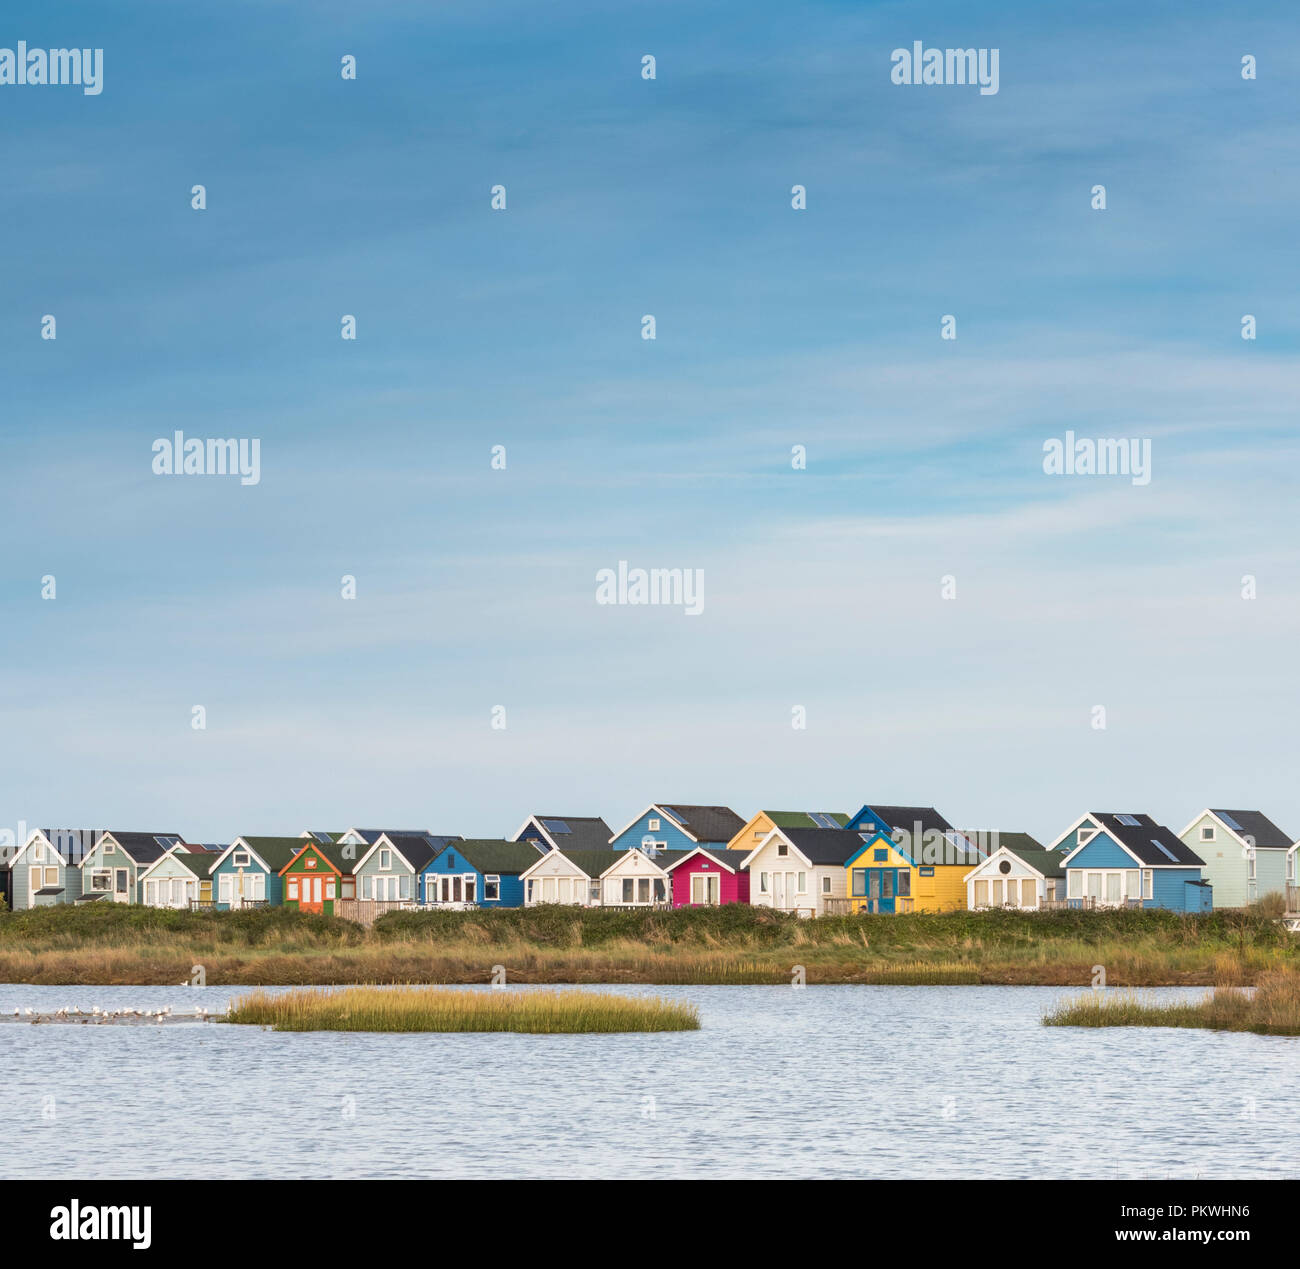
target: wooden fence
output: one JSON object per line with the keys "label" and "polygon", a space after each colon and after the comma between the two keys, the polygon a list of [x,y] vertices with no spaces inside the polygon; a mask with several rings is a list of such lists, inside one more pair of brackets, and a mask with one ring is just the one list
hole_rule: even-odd
{"label": "wooden fence", "polygon": [[368,927],[373,925],[376,919],[390,911],[413,910],[416,905],[409,900],[388,901],[340,898],[335,900],[335,915]]}

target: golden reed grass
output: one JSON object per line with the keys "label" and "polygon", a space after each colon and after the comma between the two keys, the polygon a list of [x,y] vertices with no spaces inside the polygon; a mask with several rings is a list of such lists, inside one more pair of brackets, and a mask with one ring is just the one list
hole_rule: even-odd
{"label": "golden reed grass", "polygon": [[593,1033],[678,1031],[700,1029],[696,1005],[659,998],[636,998],[598,993],[544,990],[522,992],[507,990],[468,991],[418,986],[394,988],[355,987],[329,991],[302,989],[277,994],[255,991],[233,1001],[226,1020],[233,1023],[267,1025],[278,1031],[451,1032]]}
{"label": "golden reed grass", "polygon": [[1221,986],[1199,1001],[1160,1002],[1129,992],[1113,994],[1091,993],[1059,1005],[1042,1019],[1046,1025],[1086,1027],[1136,1026],[1179,1027],[1248,1032],[1275,1035],[1300,1035],[1300,971],[1288,967],[1269,970],[1261,974],[1253,993],[1238,986]]}

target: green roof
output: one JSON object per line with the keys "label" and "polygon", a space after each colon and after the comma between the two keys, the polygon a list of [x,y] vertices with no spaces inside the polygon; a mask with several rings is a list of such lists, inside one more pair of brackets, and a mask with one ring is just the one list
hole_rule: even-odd
{"label": "green roof", "polygon": [[[777,828],[809,828],[824,827],[813,820],[808,812],[798,811],[794,812],[784,811],[762,811]],[[826,813],[842,828],[848,825],[849,816],[843,813]]]}
{"label": "green roof", "polygon": [[561,849],[560,853],[578,867],[590,878],[597,878],[622,856],[622,852],[611,849],[602,850],[567,850]]}
{"label": "green roof", "polygon": [[297,837],[253,836],[244,836],[239,839],[246,843],[267,865],[273,872],[278,872],[311,840]]}
{"label": "green roof", "polygon": [[219,856],[217,854],[180,852],[174,852],[173,857],[176,861],[196,872],[205,879],[210,876],[210,869]]}
{"label": "green roof", "polygon": [[[529,842],[514,842],[501,839],[467,839],[448,843],[446,848],[434,858],[440,859],[453,852],[464,858],[483,875],[518,874],[538,861],[541,853]],[[618,857],[616,852],[610,851],[611,860]]]}
{"label": "green roof", "polygon": [[997,836],[998,846],[1005,848],[1025,863],[1039,872],[1045,877],[1062,878],[1066,875],[1062,863],[1067,852],[1047,849],[1029,834],[1021,832],[998,832]]}
{"label": "green roof", "polygon": [[[309,846],[322,857],[330,862],[345,876],[352,875],[354,868],[371,848],[364,843],[352,844],[323,844],[310,839],[295,839],[299,845],[299,851]],[[306,872],[313,871],[304,867],[301,871]],[[282,864],[279,872],[287,865]]]}

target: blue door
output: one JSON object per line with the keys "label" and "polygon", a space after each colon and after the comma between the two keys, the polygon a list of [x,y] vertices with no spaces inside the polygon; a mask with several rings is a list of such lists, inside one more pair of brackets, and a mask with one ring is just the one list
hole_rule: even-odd
{"label": "blue door", "polygon": [[894,913],[897,890],[897,868],[871,868],[867,870],[867,910],[872,913]]}

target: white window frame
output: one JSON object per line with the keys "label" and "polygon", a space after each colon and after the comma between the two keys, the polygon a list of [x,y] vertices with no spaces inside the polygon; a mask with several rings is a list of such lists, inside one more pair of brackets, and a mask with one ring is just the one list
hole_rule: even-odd
{"label": "white window frame", "polygon": [[1202,825],[1200,833],[1200,840],[1203,842],[1213,842],[1217,839],[1214,825],[1210,824],[1208,825]]}
{"label": "white window frame", "polygon": [[379,860],[378,867],[381,872],[388,872],[392,870],[392,851],[386,848],[382,848],[379,853]]}
{"label": "white window frame", "polygon": [[500,875],[496,874],[484,874],[483,897],[483,902],[500,902]]}
{"label": "white window frame", "polygon": [[[89,892],[104,893],[112,893],[113,883],[113,871],[111,867],[101,867],[90,870],[90,881]],[[95,884],[102,879],[107,884],[101,885]]]}
{"label": "white window frame", "polygon": [[247,850],[238,850],[232,853],[231,860],[231,866],[235,868],[247,868],[251,866],[251,853]]}

